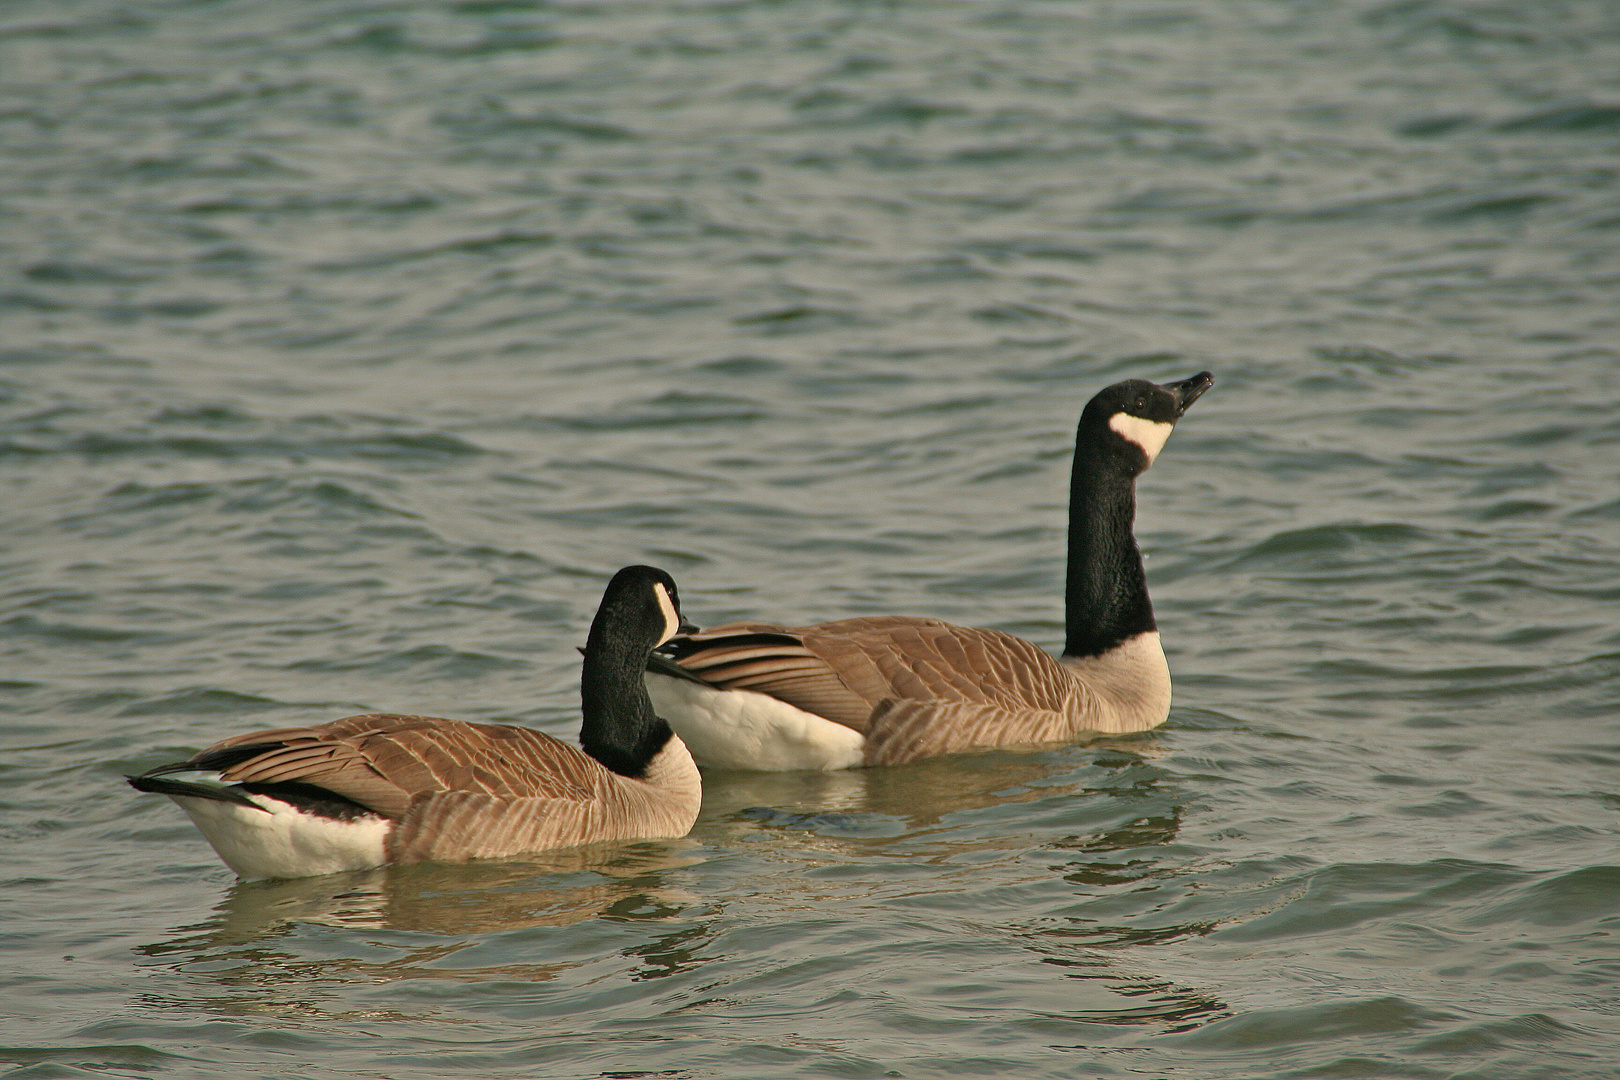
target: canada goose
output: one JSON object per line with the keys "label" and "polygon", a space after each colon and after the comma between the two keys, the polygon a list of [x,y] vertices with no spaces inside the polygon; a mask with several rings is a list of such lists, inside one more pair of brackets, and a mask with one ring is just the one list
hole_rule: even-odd
{"label": "canada goose", "polygon": [[765,770],[827,769],[894,764],[965,749],[1070,739],[1083,732],[1125,733],[1153,728],[1166,720],[1172,688],[1133,531],[1136,478],[1152,464],[1184,411],[1214,383],[1208,371],[1164,386],[1134,379],[1108,386],[1089,401],[1078,422],[1071,480],[1065,647],[1060,660],[1010,634],[912,617],[861,617],[800,628],[745,621],[675,638],[650,658],[646,681],[655,706],[704,765]]}
{"label": "canada goose", "polygon": [[589,632],[581,680],[583,750],[527,728],[388,714],[356,715],[321,726],[255,732],[225,739],[188,759],[127,779],[137,790],[167,794],[189,815],[225,863],[245,879],[301,877],[408,862],[496,857],[607,840],[684,837],[696,819],[701,799],[700,777],[685,744],[655,714],[640,677],[652,650],[679,632],[697,630],[681,619],[676,585],[667,573],[644,565],[622,568],[608,584]]}

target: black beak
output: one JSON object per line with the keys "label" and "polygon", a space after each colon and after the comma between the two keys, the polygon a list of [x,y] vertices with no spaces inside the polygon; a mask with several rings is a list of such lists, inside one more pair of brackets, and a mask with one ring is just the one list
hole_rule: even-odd
{"label": "black beak", "polygon": [[695,634],[700,632],[700,627],[692,623],[683,615],[679,618],[679,629],[680,633],[687,635]]}
{"label": "black beak", "polygon": [[1214,381],[1210,372],[1204,371],[1179,382],[1162,384],[1162,388],[1170,392],[1176,400],[1178,418],[1185,413],[1190,406],[1212,386]]}

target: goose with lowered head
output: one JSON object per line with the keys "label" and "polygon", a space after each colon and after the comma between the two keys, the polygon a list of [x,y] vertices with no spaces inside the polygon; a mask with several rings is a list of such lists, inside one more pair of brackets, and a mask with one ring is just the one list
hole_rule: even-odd
{"label": "goose with lowered head", "polygon": [[676,585],[667,573],[644,565],[620,569],[606,588],[584,649],[580,748],[525,728],[404,715],[366,714],[319,726],[280,729],[233,736],[179,763],[162,766],[128,779],[137,790],[167,794],[188,814],[225,863],[245,879],[300,877],[420,861],[498,857],[603,841],[684,837],[695,821],[701,800],[701,780],[687,747],[655,713],[640,676],[654,648],[690,626],[681,618]]}
{"label": "goose with lowered head", "polygon": [[866,616],[799,628],[745,621],[676,637],[650,659],[646,681],[655,706],[703,765],[761,770],[826,769],[895,764],[968,749],[1067,740],[1088,732],[1125,733],[1153,728],[1167,719],[1172,687],[1134,534],[1136,478],[1154,462],[1181,416],[1214,382],[1208,371],[1166,385],[1131,379],[1102,389],[1085,407],[1078,423],[1071,477],[1065,648],[1057,660],[1031,643],[998,631],[962,627],[930,618]]}

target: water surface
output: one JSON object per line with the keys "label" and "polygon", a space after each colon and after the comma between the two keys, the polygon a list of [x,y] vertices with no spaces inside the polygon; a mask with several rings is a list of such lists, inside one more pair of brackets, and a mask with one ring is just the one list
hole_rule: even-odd
{"label": "water surface", "polygon": [[[1015,3],[96,0],[13,0],[0,9],[0,893],[6,913],[0,1056],[10,1078],[77,1077],[1334,1077],[1612,1077],[1620,1059],[1620,629],[1620,15],[1611,3]],[[180,813],[119,779],[239,731],[385,709],[576,730],[577,653],[606,577],[630,561],[669,568],[695,621],[929,614],[1060,644],[1066,479],[1075,416],[1090,393],[1121,377],[1180,378],[1207,367],[1217,378],[1141,483],[1139,532],[1177,690],[1169,724],[1143,736],[833,775],[710,773],[703,815],[689,839],[489,863],[238,886]]]}

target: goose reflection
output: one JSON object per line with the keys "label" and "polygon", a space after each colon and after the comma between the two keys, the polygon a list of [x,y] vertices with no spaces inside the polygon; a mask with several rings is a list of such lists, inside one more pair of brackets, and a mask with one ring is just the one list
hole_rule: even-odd
{"label": "goose reflection", "polygon": [[690,840],[587,847],[518,858],[456,864],[428,863],[320,878],[238,884],[223,901],[210,939],[218,943],[250,941],[274,933],[278,925],[292,921],[354,928],[374,928],[438,934],[483,934],[539,926],[565,926],[604,914],[656,918],[695,902],[694,895],[663,883],[662,873],[701,862],[699,846]]}
{"label": "goose reflection", "polygon": [[[421,864],[318,878],[238,884],[227,892],[208,920],[176,930],[173,937],[137,948],[151,962],[186,976],[183,993],[145,993],[135,1003],[143,1009],[206,1013],[223,1017],[256,1017],[296,1023],[337,1020],[440,1022],[441,991],[397,999],[381,1009],[363,987],[400,980],[439,980],[443,984],[490,985],[563,981],[602,959],[600,935],[558,936],[548,931],[598,919],[614,924],[609,951],[623,957],[623,975],[634,980],[655,979],[691,968],[713,931],[708,911],[693,911],[694,896],[669,877],[702,861],[700,846],[688,840],[607,845],[506,860],[460,864]],[[426,1002],[420,1014],[406,1011],[413,999]]]}
{"label": "goose reflection", "polygon": [[[865,849],[875,842],[922,840],[958,847],[1002,847],[1027,851],[1029,832],[1015,818],[997,822],[997,829],[973,828],[974,811],[1050,802],[1057,809],[1091,800],[1106,812],[1098,831],[1066,836],[1057,844],[1093,850],[1169,842],[1179,832],[1182,811],[1176,799],[1159,790],[1169,775],[1152,763],[1167,753],[1158,733],[1144,733],[1028,752],[1001,750],[928,759],[900,767],[822,772],[705,772],[705,805],[695,836],[740,843],[760,834],[796,835],[795,843],[832,851]],[[1142,810],[1115,821],[1124,810]]]}
{"label": "goose reflection", "polygon": [[[638,922],[680,921],[698,898],[665,876],[702,861],[700,845],[683,840],[603,845],[511,859],[457,864],[428,863],[312,878],[238,883],[225,894],[207,921],[177,929],[173,938],[139,947],[138,952],[170,967],[186,970],[216,984],[220,991],[187,999],[219,1013],[323,1014],[318,1002],[342,982],[413,979],[549,981],[579,962],[578,958],[479,964],[441,964],[453,954],[488,944],[493,936],[540,927],[565,927],[594,918]],[[350,931],[401,931],[426,938],[394,942],[381,951],[356,948],[351,955],[311,959],[304,929],[311,925]],[[638,954],[651,976],[679,965],[644,944]],[[539,956],[544,950],[524,948],[514,953]]]}
{"label": "goose reflection", "polygon": [[[1127,968],[1121,946],[1154,944],[1206,933],[1214,927],[1203,923],[1139,926],[1132,919],[1099,920],[1070,905],[1029,927],[998,928],[981,925],[971,899],[984,882],[987,865],[999,863],[991,888],[1061,882],[1079,898],[1129,890],[1139,881],[1178,873],[1179,862],[1164,851],[1181,833],[1187,795],[1160,761],[1170,753],[1160,735],[1149,733],[1021,753],[1001,751],[928,759],[896,768],[819,773],[707,772],[705,808],[695,835],[717,846],[754,849],[762,858],[746,882],[733,882],[733,889],[785,912],[886,903],[900,897],[969,920],[972,933],[1006,934],[1013,949],[1079,983],[1069,1008],[1049,1014],[1051,1019],[1183,1031],[1230,1013],[1223,999],[1163,974]],[[895,857],[931,864],[928,881],[892,873]]]}

